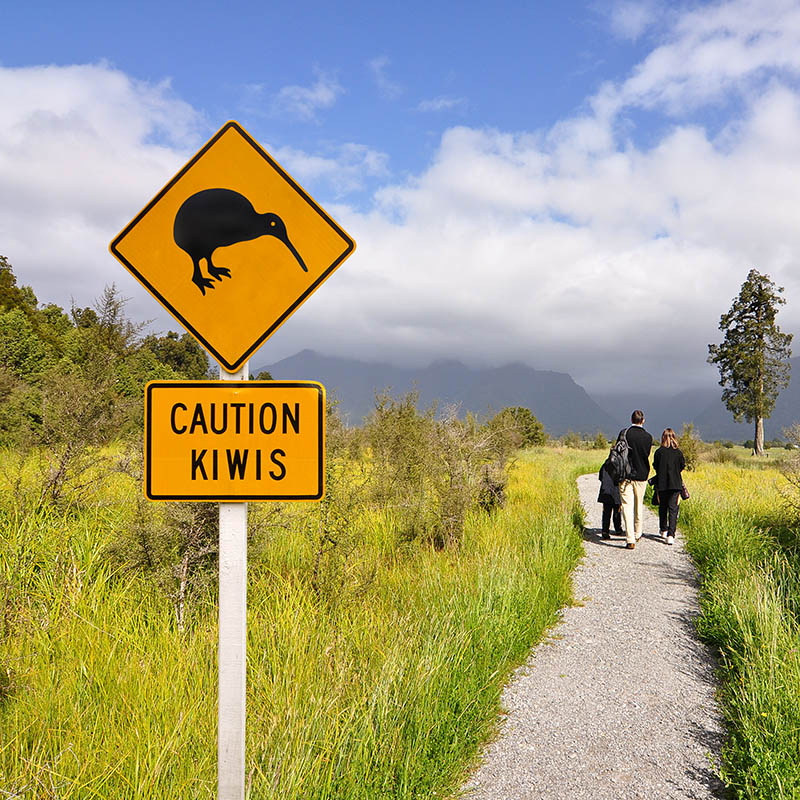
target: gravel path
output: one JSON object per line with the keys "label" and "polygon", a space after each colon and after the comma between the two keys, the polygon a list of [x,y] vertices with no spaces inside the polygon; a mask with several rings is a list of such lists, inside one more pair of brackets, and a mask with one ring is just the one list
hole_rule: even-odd
{"label": "gravel path", "polygon": [[624,549],[625,538],[600,539],[601,505],[596,502],[599,483],[594,474],[578,478],[580,496],[587,513],[585,557],[573,576],[576,606],[562,610],[562,623],[551,631],[551,638],[535,649],[505,691],[502,702],[507,712],[497,740],[486,748],[479,768],[462,790],[466,800],[526,800],[534,798],[616,800],[639,798],[721,798],[726,796],[710,762],[718,762],[724,729],[715,700],[714,657],[698,639],[692,622],[698,613],[696,574],[679,532],[674,546],[668,546],[658,538],[658,517],[648,508],[643,537],[632,552]]}

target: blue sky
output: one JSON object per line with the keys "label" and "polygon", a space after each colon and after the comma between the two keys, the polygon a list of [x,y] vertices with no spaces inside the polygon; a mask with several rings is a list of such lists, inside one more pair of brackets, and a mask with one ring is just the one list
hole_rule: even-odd
{"label": "blue sky", "polygon": [[264,143],[311,152],[333,153],[343,143],[357,143],[385,156],[385,174],[402,175],[421,171],[433,158],[443,131],[454,125],[524,131],[546,128],[575,113],[604,80],[622,75],[645,49],[640,43],[612,36],[610,19],[600,4],[581,2],[549,3],[496,2],[489,11],[484,3],[270,3],[236,2],[222,3],[18,3],[3,11],[12,35],[4,45],[2,59],[4,66],[106,63],[134,79],[154,84],[169,80],[171,91],[199,112],[208,134],[229,118],[240,120]]}
{"label": "blue sky", "polygon": [[[718,339],[717,325],[752,265],[770,274],[787,292],[780,320],[788,333],[799,329],[800,43],[800,4],[786,0],[667,3],[659,0],[597,0],[559,3],[192,3],[8,3],[3,10],[5,37],[0,66],[0,249],[43,302],[90,304],[112,280],[130,298],[129,313],[161,330],[177,327],[108,254],[106,245],[201,144],[228,119],[237,119],[357,239],[358,251],[281,329],[253,360],[260,365],[307,347],[335,355],[421,364],[440,357],[494,365],[518,359],[538,368],[566,371],[591,390],[617,389],[619,383],[640,381],[677,390],[715,381],[713,369],[705,364],[706,345]],[[665,353],[656,365],[651,354],[660,346]]]}

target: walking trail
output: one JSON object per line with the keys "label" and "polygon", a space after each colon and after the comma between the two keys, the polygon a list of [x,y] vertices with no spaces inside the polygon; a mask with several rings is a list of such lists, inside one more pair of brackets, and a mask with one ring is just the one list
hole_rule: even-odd
{"label": "walking trail", "polygon": [[572,578],[577,605],[563,610],[561,623],[551,631],[551,638],[537,647],[503,693],[506,714],[498,738],[485,749],[480,766],[462,790],[465,800],[589,799],[596,800],[719,798],[727,796],[714,772],[725,732],[715,699],[714,656],[698,639],[693,623],[699,612],[696,573],[682,542],[680,527],[674,547],[660,541],[657,515],[647,508],[642,537],[634,551],[626,550],[624,537],[600,538],[602,506],[596,502],[599,484],[595,473],[578,478],[579,495],[588,515],[584,537],[585,556]]}

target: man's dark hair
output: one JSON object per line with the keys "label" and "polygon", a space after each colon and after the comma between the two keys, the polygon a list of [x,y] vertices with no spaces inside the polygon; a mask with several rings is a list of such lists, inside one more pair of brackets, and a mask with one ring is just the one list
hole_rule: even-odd
{"label": "man's dark hair", "polygon": [[631,419],[632,424],[637,425],[641,425],[644,421],[645,418],[644,413],[640,410],[636,410],[632,412]]}

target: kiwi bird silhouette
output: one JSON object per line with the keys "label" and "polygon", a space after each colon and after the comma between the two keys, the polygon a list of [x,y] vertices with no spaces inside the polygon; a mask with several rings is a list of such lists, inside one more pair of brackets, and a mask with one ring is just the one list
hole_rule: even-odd
{"label": "kiwi bird silhouette", "polygon": [[[197,192],[184,201],[175,216],[173,235],[175,243],[190,256],[193,264],[192,280],[204,296],[207,288],[214,288],[213,278],[220,282],[223,277],[232,277],[227,267],[213,265],[212,256],[216,248],[251,240],[267,235],[277,238],[287,247],[304,271],[308,271],[300,255],[289,239],[283,219],[273,213],[258,213],[245,195],[232,190],[220,188],[213,188]],[[200,263],[204,258],[206,262],[206,270],[211,279],[202,274]]]}

